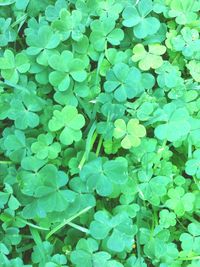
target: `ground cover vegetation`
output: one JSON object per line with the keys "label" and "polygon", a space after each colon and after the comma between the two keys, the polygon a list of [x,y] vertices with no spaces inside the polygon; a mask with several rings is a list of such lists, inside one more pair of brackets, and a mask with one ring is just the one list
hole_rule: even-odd
{"label": "ground cover vegetation", "polygon": [[166,267],[200,267],[200,67],[200,0],[9,0],[0,0],[0,188],[0,267],[7,267]]}

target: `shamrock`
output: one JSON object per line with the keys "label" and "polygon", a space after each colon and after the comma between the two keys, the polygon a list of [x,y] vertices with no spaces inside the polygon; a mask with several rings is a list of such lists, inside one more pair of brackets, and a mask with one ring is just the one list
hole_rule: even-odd
{"label": "shamrock", "polygon": [[38,126],[39,124],[39,117],[35,112],[39,111],[42,109],[42,105],[41,105],[38,103],[31,103],[31,99],[32,100],[35,98],[30,96],[30,98],[25,96],[23,100],[15,99],[13,99],[10,104],[11,106],[8,114],[8,118],[14,120],[16,128],[23,130],[29,127],[32,128],[34,128]]}
{"label": "shamrock", "polygon": [[187,64],[186,65],[192,77],[195,81],[200,82],[200,63],[198,61],[192,60]]}
{"label": "shamrock", "polygon": [[2,47],[8,45],[9,42],[11,42],[15,41],[16,37],[16,34],[15,33],[10,26],[11,22],[11,18],[3,19],[5,18],[0,18],[0,46]]}
{"label": "shamrock", "polygon": [[33,163],[33,158],[29,157],[22,160],[22,165],[23,169],[20,174],[20,178],[22,187],[22,194],[29,196],[27,204],[23,211],[23,213],[26,218],[32,218],[36,216],[43,217],[49,212],[58,211],[63,211],[74,201],[76,194],[68,189],[62,189],[67,184],[68,180],[67,176],[64,172],[60,171],[53,165],[49,164],[43,167],[44,162],[35,159]]}
{"label": "shamrock", "polygon": [[59,45],[60,41],[59,35],[53,32],[53,31],[50,26],[44,25],[39,28],[38,32],[35,32],[27,33],[26,41],[29,46],[27,49],[27,54],[32,55],[36,55],[40,54],[40,58],[44,54],[46,50],[50,50],[55,48]]}
{"label": "shamrock", "polygon": [[180,1],[182,0],[177,0],[175,1],[171,1],[170,4],[170,9],[168,13],[170,17],[175,17],[178,24],[183,25],[188,24],[196,20],[197,18],[197,14],[194,12],[197,12],[199,9],[198,3],[195,1],[191,3],[191,1],[190,0]]}
{"label": "shamrock", "polygon": [[116,21],[119,17],[119,15],[123,9],[123,4],[114,0],[105,0],[103,1],[99,1],[97,11],[97,13],[103,21],[106,18],[108,18]]}
{"label": "shamrock", "polygon": [[184,27],[181,31],[181,35],[175,36],[177,37],[172,38],[171,42],[173,46],[173,48],[177,51],[182,51],[182,54],[187,58],[191,58],[195,53],[199,52],[199,44],[200,46],[199,34],[197,30],[195,29],[191,29],[188,27]]}
{"label": "shamrock", "polygon": [[129,217],[126,212],[122,212],[115,215],[116,216],[112,216],[106,211],[99,211],[95,213],[94,217],[94,221],[91,222],[90,227],[90,233],[92,237],[98,240],[104,240],[106,245],[108,249],[114,252],[120,252],[127,251],[132,247],[134,240],[134,235],[135,235],[137,231],[137,226],[133,225],[132,221]]}
{"label": "shamrock", "polygon": [[158,206],[160,203],[162,197],[166,195],[167,191],[167,187],[171,180],[169,177],[161,176],[157,176],[152,178],[150,177],[146,177],[142,179],[142,183],[138,185],[138,190],[141,198],[145,200],[147,200],[155,206]]}
{"label": "shamrock", "polygon": [[187,193],[185,193],[183,188],[179,186],[179,187],[169,189],[168,194],[169,198],[165,203],[166,207],[173,210],[178,217],[184,216],[185,212],[189,212],[193,210],[193,209],[195,198],[194,194],[189,192]]}
{"label": "shamrock", "polygon": [[52,22],[59,18],[59,14],[61,10],[62,9],[66,7],[66,1],[64,0],[57,0],[54,5],[48,5],[46,9],[45,10],[45,15],[47,20]]}
{"label": "shamrock", "polygon": [[171,89],[177,86],[181,85],[181,87],[183,86],[182,83],[181,74],[176,67],[172,66],[169,62],[164,61],[161,67],[155,70],[155,71],[158,75],[157,80],[158,84],[161,88],[166,87]]}
{"label": "shamrock", "polygon": [[155,232],[158,231],[158,235],[152,238],[150,235],[149,238],[145,244],[144,249],[146,255],[149,255],[147,256],[155,259],[155,262],[161,262],[163,263],[159,265],[161,266],[165,266],[171,264],[172,266],[178,257],[179,253],[179,252],[177,248],[176,244],[175,244],[171,242],[166,242],[169,240],[163,240],[161,236],[162,235],[167,235],[167,233],[163,232],[160,233],[158,229],[156,228],[155,227]]}
{"label": "shamrock", "polygon": [[67,261],[66,256],[62,254],[58,254],[52,255],[53,253],[53,245],[48,242],[49,241],[45,241],[37,244],[33,247],[33,251],[31,255],[31,258],[34,264],[38,264],[39,267],[41,267],[45,265],[45,267],[67,267],[66,262],[67,264]]}
{"label": "shamrock", "polygon": [[123,30],[118,28],[115,28],[115,21],[109,18],[105,18],[105,19],[101,21],[99,20],[94,20],[91,24],[91,29],[92,31],[90,35],[90,40],[93,45],[95,50],[99,52],[103,51],[107,42],[113,45],[119,45],[122,40],[123,40],[124,36]]}
{"label": "shamrock", "polygon": [[113,135],[116,139],[122,139],[121,144],[122,147],[126,149],[130,149],[132,147],[136,147],[140,145],[141,141],[141,139],[140,138],[145,136],[146,134],[146,130],[144,126],[138,123],[140,122],[136,119],[130,119],[126,125],[125,121],[122,119],[117,119],[114,124],[115,126],[114,132]]}
{"label": "shamrock", "polygon": [[120,147],[121,146],[119,140],[107,140],[103,142],[104,150],[106,154],[116,154]]}
{"label": "shamrock", "polygon": [[75,250],[71,253],[71,257],[70,257],[73,264],[77,267],[85,266],[88,267],[97,266],[114,267],[122,267],[122,265],[116,261],[115,260],[111,260],[111,256],[108,252],[102,251],[98,251],[98,242],[95,240],[91,238],[85,239],[81,238],[78,242],[76,246],[76,250]]}
{"label": "shamrock", "polygon": [[101,196],[108,196],[112,194],[113,190],[115,184],[120,185],[125,184],[128,178],[127,173],[127,167],[128,167],[126,158],[119,157],[114,160],[110,160],[103,163],[101,158],[97,158],[97,159],[90,162],[85,165],[84,166],[81,171],[80,174],[81,179],[85,182],[90,191],[95,190]]}
{"label": "shamrock", "polygon": [[62,41],[66,40],[71,36],[72,39],[76,41],[79,41],[82,37],[85,30],[84,24],[81,23],[82,19],[82,13],[78,10],[73,10],[71,14],[67,9],[62,8],[64,9],[61,9],[58,20],[53,21],[52,26],[52,27],[61,37]]}
{"label": "shamrock", "polygon": [[163,120],[167,123],[158,125],[155,129],[155,136],[160,139],[162,140],[166,139],[171,142],[173,142],[183,138],[185,139],[190,130],[189,116],[188,111],[184,108],[176,108],[176,106],[172,104],[168,104],[164,106],[163,111]]}
{"label": "shamrock", "polygon": [[153,104],[155,103],[145,102],[138,108],[137,113],[137,118],[142,121],[144,121],[149,120],[152,115],[155,105]]}
{"label": "shamrock", "polygon": [[198,150],[195,150],[192,156],[192,158],[187,161],[185,167],[185,172],[189,175],[196,175],[197,178],[200,179],[200,149],[196,149]]}
{"label": "shamrock", "polygon": [[84,126],[85,122],[85,121],[84,117],[80,114],[79,115],[77,109],[73,106],[68,105],[64,107],[61,111],[55,110],[53,113],[53,118],[49,121],[48,126],[50,131],[55,132],[61,129],[63,129],[60,134],[59,138],[62,144],[67,145],[69,145],[73,143],[73,141],[78,141],[82,138],[82,134],[80,129]]}
{"label": "shamrock", "polygon": [[10,81],[14,83],[17,83],[19,79],[19,75],[28,71],[30,67],[30,64],[26,54],[22,53],[18,53],[15,57],[12,51],[7,49],[8,50],[5,50],[3,57],[0,57],[0,64],[1,74],[3,78]]}
{"label": "shamrock", "polygon": [[142,44],[137,44],[133,49],[133,54],[132,59],[134,62],[138,62],[139,60],[139,67],[140,69],[145,71],[150,69],[151,68],[156,69],[162,66],[163,62],[163,60],[161,56],[162,55],[166,52],[166,47],[162,45],[158,44],[152,44],[148,45],[148,52],[147,52]]}
{"label": "shamrock", "polygon": [[28,147],[26,138],[24,132],[23,132],[19,130],[15,130],[13,133],[9,133],[7,136],[5,132],[5,136],[3,141],[3,145],[6,151],[6,153],[5,154],[12,160],[19,163],[25,157],[28,152],[30,153],[30,151]]}
{"label": "shamrock", "polygon": [[83,82],[86,78],[87,76],[85,69],[85,63],[81,59],[75,58],[74,58],[73,54],[69,51],[65,50],[60,54],[56,55],[52,55],[49,59],[49,64],[55,71],[51,72],[49,76],[49,80],[52,85],[58,88],[58,90],[63,91],[67,90],[69,88],[71,79],[69,78],[72,77],[75,81],[79,82]]}
{"label": "shamrock", "polygon": [[117,101],[122,102],[128,99],[126,98],[131,99],[143,92],[144,88],[142,85],[142,76],[140,71],[135,67],[128,68],[130,67],[129,66],[123,63],[119,63],[115,65],[114,65],[113,69],[107,72],[106,79],[107,80],[104,84],[104,88],[106,92],[113,92],[114,90],[114,97],[115,97]]}
{"label": "shamrock", "polygon": [[20,205],[20,203],[17,199],[13,194],[13,190],[11,186],[10,185],[5,183],[5,187],[3,191],[4,192],[0,192],[0,198],[1,202],[0,209],[3,209],[6,204],[8,205],[9,209],[13,211],[18,209]]}
{"label": "shamrock", "polygon": [[61,150],[61,147],[59,143],[57,142],[53,142],[53,137],[51,133],[47,133],[46,135],[44,134],[39,135],[37,139],[37,142],[34,142],[31,147],[31,149],[36,155],[38,159],[44,159],[46,158],[53,159],[57,158],[58,155]]}
{"label": "shamrock", "polygon": [[132,255],[127,259],[126,264],[125,266],[128,267],[147,267],[146,262],[145,264],[144,258],[140,257],[142,258],[136,258],[138,257]]}
{"label": "shamrock", "polygon": [[125,8],[122,14],[123,19],[123,25],[127,27],[133,27],[133,31],[135,36],[138,38],[144,38],[148,36],[148,35],[152,35],[156,33],[158,30],[160,26],[160,24],[159,20],[154,17],[148,16],[151,12],[153,9],[153,4],[152,0],[140,0],[137,5],[137,9],[135,6],[129,5]]}
{"label": "shamrock", "polygon": [[199,254],[200,252],[200,228],[199,224],[195,223],[190,223],[188,226],[188,233],[182,233],[180,237],[181,245],[182,249],[188,253],[193,252],[197,254]]}
{"label": "shamrock", "polygon": [[163,225],[164,228],[169,228],[171,226],[175,226],[176,224],[176,215],[172,212],[167,211],[169,210],[164,209],[162,210],[161,211],[159,215],[160,217],[159,221],[161,225]]}

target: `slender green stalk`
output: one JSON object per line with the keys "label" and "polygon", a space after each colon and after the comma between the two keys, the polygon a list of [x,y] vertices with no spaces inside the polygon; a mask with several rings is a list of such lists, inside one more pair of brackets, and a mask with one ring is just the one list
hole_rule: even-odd
{"label": "slender green stalk", "polygon": [[84,164],[88,159],[89,153],[91,150],[96,140],[97,136],[97,132],[95,131],[96,129],[96,120],[91,127],[89,132],[88,135],[86,142],[86,146],[85,151],[81,160],[79,164],[78,168],[81,170]]}
{"label": "slender green stalk", "polygon": [[[137,255],[139,262],[139,266],[142,267],[141,253],[140,242],[140,234],[139,230],[140,230],[141,219],[141,215],[140,211],[138,212],[137,213],[137,217],[136,222],[138,229],[138,231],[136,235],[136,243]],[[141,200],[138,196],[137,201],[138,204],[141,208]]]}
{"label": "slender green stalk", "polygon": [[188,220],[193,223],[195,223],[199,225],[200,225],[200,222],[195,219],[189,215],[187,214],[185,214],[184,217]]}
{"label": "slender green stalk", "polygon": [[179,258],[176,260],[181,261],[190,261],[200,259],[200,256],[195,256],[191,257],[187,257]]}
{"label": "slender green stalk", "polygon": [[78,230],[87,234],[89,234],[89,230],[87,228],[83,227],[71,222],[69,222],[66,224]]}
{"label": "slender green stalk", "polygon": [[31,223],[19,217],[17,217],[17,219],[25,224],[30,226],[31,227],[35,229],[47,231],[50,229],[42,227],[41,227]]}
{"label": "slender green stalk", "polygon": [[188,142],[188,158],[191,158],[192,156],[192,144],[190,140]]}
{"label": "slender green stalk", "polygon": [[194,175],[192,176],[194,181],[200,191],[200,182],[198,181]]}
{"label": "slender green stalk", "polygon": [[46,236],[46,240],[48,239],[55,233],[68,224],[73,220],[78,217],[90,210],[92,207],[90,206],[86,208],[81,211],[68,219],[63,221],[63,222],[51,230]]}
{"label": "slender green stalk", "polygon": [[101,136],[98,143],[96,151],[96,156],[98,157],[100,152],[103,141],[103,137]]}
{"label": "slender green stalk", "polygon": [[34,240],[34,241],[38,248],[42,262],[40,262],[44,264],[46,259],[45,258],[45,252],[43,248],[43,245],[42,240],[37,230],[32,228],[30,228],[30,231]]}
{"label": "slender green stalk", "polygon": [[0,161],[0,164],[11,164],[13,162],[11,161]]}

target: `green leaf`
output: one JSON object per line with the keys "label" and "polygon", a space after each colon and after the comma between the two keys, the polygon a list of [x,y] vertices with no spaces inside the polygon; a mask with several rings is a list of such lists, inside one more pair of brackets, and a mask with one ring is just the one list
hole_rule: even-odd
{"label": "green leaf", "polygon": [[151,11],[152,11],[153,7],[153,5],[152,0],[142,0],[138,2],[137,7],[137,8],[133,6],[127,6],[124,10],[122,15],[124,20],[123,21],[123,25],[127,27],[133,27],[133,31],[135,36],[138,38],[144,38],[148,36],[148,35],[152,35],[156,33],[158,30],[160,26],[160,24],[159,20],[154,17],[150,17],[148,16]]}
{"label": "green leaf", "polygon": [[49,133],[45,135],[43,134],[39,135],[37,139],[38,141],[33,143],[31,147],[32,151],[35,153],[36,153],[38,159],[47,159],[45,158],[53,159],[57,158],[58,155],[61,150],[61,147],[59,143],[57,142],[53,142],[53,136]]}
{"label": "green leaf", "polygon": [[123,157],[119,157],[114,160],[104,162],[103,163],[101,158],[97,158],[96,160],[90,162],[85,165],[84,166],[81,171],[80,174],[81,179],[85,182],[90,191],[96,190],[97,193],[101,196],[108,196],[112,194],[113,190],[113,187],[116,183],[116,185],[125,184],[127,180],[128,177],[127,168],[128,167],[126,159],[122,158]]}
{"label": "green leaf", "polygon": [[130,149],[131,147],[135,147],[139,146],[141,142],[140,138],[145,136],[146,134],[146,130],[144,126],[139,124],[139,121],[136,119],[130,119],[126,125],[125,121],[123,119],[119,119],[114,122],[115,127],[113,135],[116,139],[120,139],[123,138],[121,142],[121,146],[126,149]]}
{"label": "green leaf", "polygon": [[169,141],[173,142],[178,140],[182,138],[185,139],[190,130],[189,116],[188,111],[184,108],[180,108],[176,109],[176,107],[172,104],[167,104],[163,109],[165,115],[165,119],[166,123],[164,124],[158,125],[155,129],[155,136],[160,139],[162,140],[166,139]]}
{"label": "green leaf", "polygon": [[73,141],[78,141],[82,138],[82,134],[80,129],[84,126],[85,122],[85,121],[84,117],[80,114],[78,114],[78,112],[76,108],[72,106],[66,106],[60,111],[56,110],[53,114],[53,118],[49,121],[48,127],[49,126],[50,131],[55,132],[62,129],[61,134],[60,132],[59,138],[62,144],[67,145],[69,145],[73,143]]}
{"label": "green leaf", "polygon": [[161,56],[162,55],[166,52],[166,47],[159,44],[154,44],[148,45],[148,49],[149,51],[147,52],[142,44],[137,44],[133,49],[133,55],[132,60],[135,62],[139,61],[139,67],[140,69],[145,71],[150,69],[151,68],[156,69],[162,66],[163,62],[163,60]]}

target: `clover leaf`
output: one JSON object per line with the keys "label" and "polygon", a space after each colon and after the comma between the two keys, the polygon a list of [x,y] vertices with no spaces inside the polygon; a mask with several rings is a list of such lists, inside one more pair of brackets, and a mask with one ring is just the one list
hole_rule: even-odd
{"label": "clover leaf", "polygon": [[197,178],[200,179],[200,150],[198,149],[194,151],[192,158],[187,161],[185,166],[185,170],[188,175],[196,175]]}
{"label": "clover leaf", "polygon": [[158,206],[160,203],[162,197],[166,195],[167,191],[167,187],[171,180],[170,178],[162,176],[157,176],[152,178],[150,177],[149,177],[143,181],[142,182],[142,183],[138,185],[138,188],[140,196],[142,199],[147,200],[155,206]]}
{"label": "clover leaf", "polygon": [[45,15],[48,21],[54,21],[59,18],[59,14],[61,10],[62,9],[66,7],[66,1],[64,0],[57,0],[54,5],[48,5],[46,9],[45,10]]}
{"label": "clover leaf", "polygon": [[187,193],[185,193],[183,188],[181,187],[175,187],[177,188],[173,188],[169,189],[168,193],[169,199],[166,201],[165,206],[173,210],[178,217],[182,216],[186,213],[184,212],[189,212],[193,210],[193,206],[194,204],[195,198],[194,194],[189,192]]}
{"label": "clover leaf", "polygon": [[119,45],[122,40],[123,40],[124,36],[123,30],[119,28],[115,28],[115,21],[109,18],[106,18],[102,21],[98,20],[94,20],[91,25],[91,26],[92,31],[90,35],[90,40],[93,45],[95,50],[99,52],[103,51],[107,42],[113,45]]}
{"label": "clover leaf", "polygon": [[[61,189],[66,185],[68,181],[68,177],[64,172],[60,171],[53,165],[47,165],[40,169],[36,175],[28,170],[34,170],[27,165],[29,159],[24,158],[22,165],[27,171],[21,171],[22,190],[23,194],[30,196],[29,200],[26,207],[24,208],[23,213],[26,218],[33,218],[36,216],[42,217],[46,216],[46,213],[56,211],[63,211],[74,201],[76,194],[68,189]],[[38,165],[37,170],[40,166],[42,165]]]}
{"label": "clover leaf", "polygon": [[172,1],[170,4],[169,16],[171,17],[175,17],[176,18],[176,22],[181,25],[184,25],[196,20],[197,18],[197,14],[194,12],[199,10],[198,3],[196,3],[196,1],[194,1],[191,6],[191,1],[189,0],[185,0],[184,2],[180,0],[175,0],[177,1]]}
{"label": "clover leaf", "polygon": [[1,74],[3,78],[10,81],[14,83],[17,83],[19,79],[19,75],[28,71],[30,67],[29,59],[27,57],[25,53],[18,53],[15,57],[12,51],[7,49],[8,50],[5,50],[3,57],[0,57],[0,64]]}
{"label": "clover leaf", "polygon": [[113,0],[106,1],[108,0],[104,1],[100,1],[98,4],[97,13],[100,17],[103,20],[108,17],[108,18],[116,21],[119,17],[119,15],[123,9],[123,4],[119,2],[116,2]]}
{"label": "clover leaf", "polygon": [[63,254],[58,254],[52,255],[53,253],[53,245],[48,242],[49,241],[46,241],[39,243],[34,246],[31,256],[32,261],[40,267],[44,266],[45,263],[45,267],[67,267],[66,262],[67,264],[67,259],[65,255]]}
{"label": "clover leaf", "polygon": [[31,101],[30,103],[31,98],[29,99],[25,97],[24,98],[23,100],[13,99],[10,104],[11,106],[8,114],[8,118],[14,120],[16,128],[23,130],[29,127],[32,128],[34,128],[38,126],[39,124],[39,116],[34,112],[36,111],[40,111],[42,107],[43,106],[37,105],[32,105]]}
{"label": "clover leaf", "polygon": [[188,233],[182,233],[180,237],[181,245],[182,249],[188,253],[195,252],[193,253],[199,254],[200,250],[199,246],[200,242],[200,228],[198,224],[196,223],[190,223],[188,226]]}
{"label": "clover leaf", "polygon": [[161,88],[166,87],[170,89],[171,89],[177,86],[181,85],[181,87],[183,86],[181,77],[180,76],[181,74],[176,67],[172,66],[169,62],[164,61],[163,65],[159,68],[154,71],[158,74],[157,80],[158,84]]}
{"label": "clover leaf", "polygon": [[162,226],[163,224],[163,227],[168,228],[171,226],[175,226],[176,224],[176,215],[172,212],[167,211],[169,210],[164,209],[162,211],[161,209],[160,215],[159,213],[160,217],[159,221]]}
{"label": "clover leaf", "polygon": [[44,25],[39,28],[38,32],[32,32],[28,34],[27,33],[26,41],[29,46],[27,50],[27,53],[30,55],[36,55],[40,54],[40,56],[41,58],[43,53],[44,54],[46,50],[50,50],[55,48],[59,45],[60,41],[59,35],[53,32],[53,31],[50,26]]}
{"label": "clover leaf", "polygon": [[107,252],[103,251],[98,251],[98,245],[97,241],[91,238],[86,239],[80,239],[77,244],[76,246],[76,250],[74,250],[71,254],[71,260],[73,264],[77,267],[81,267],[84,263],[84,266],[88,267],[92,267],[93,265],[97,266],[101,266],[102,265],[106,267],[112,267],[110,266],[117,267],[123,267],[120,263],[116,261],[111,259],[111,255]]}
{"label": "clover leaf", "polygon": [[95,213],[94,218],[95,220],[91,222],[90,227],[90,232],[92,236],[93,237],[98,240],[105,240],[106,245],[111,251],[116,252],[120,252],[127,251],[132,247],[134,240],[134,235],[136,234],[137,230],[136,226],[133,225],[131,220],[125,212],[122,212],[114,216],[112,216],[108,213],[105,211],[99,211]]}
{"label": "clover leaf", "polygon": [[32,151],[37,154],[36,155],[38,159],[47,159],[45,158],[53,159],[57,158],[58,155],[61,150],[61,147],[59,143],[57,142],[53,142],[53,136],[49,133],[45,134],[47,135],[43,134],[39,135],[37,139],[38,141],[33,143],[31,147]]}
{"label": "clover leaf", "polygon": [[11,18],[3,19],[5,18],[0,18],[0,46],[2,47],[7,46],[9,42],[11,42],[15,41],[16,37],[16,34],[10,26],[11,24]]}
{"label": "clover leaf", "polygon": [[181,35],[175,36],[177,37],[172,38],[171,42],[173,46],[173,48],[177,51],[181,51],[184,56],[189,59],[196,55],[194,54],[197,53],[198,53],[199,49],[200,42],[199,38],[199,34],[197,30],[195,29],[191,29],[188,27],[184,27],[181,31]]}
{"label": "clover leaf", "polygon": [[112,70],[108,71],[107,75],[106,76],[107,81],[104,84],[104,88],[106,92],[113,92],[114,90],[114,97],[115,97],[117,101],[122,102],[127,100],[128,99],[126,98],[131,99],[137,96],[144,91],[144,88],[142,84],[142,76],[140,71],[135,67],[133,67],[129,68],[129,66],[123,63],[119,63],[114,66]]}
{"label": "clover leaf", "polygon": [[200,63],[198,61],[192,60],[186,65],[191,75],[195,81],[200,82]]}
{"label": "clover leaf", "polygon": [[163,60],[161,56],[162,55],[166,52],[166,47],[162,45],[158,44],[152,44],[148,45],[148,52],[147,52],[142,44],[137,44],[133,49],[133,54],[132,59],[134,62],[138,62],[139,60],[139,67],[140,69],[145,71],[150,69],[151,68],[156,69],[162,66],[163,62]]}
{"label": "clover leaf", "polygon": [[126,149],[130,149],[132,147],[136,147],[140,145],[141,141],[141,139],[140,138],[145,136],[146,134],[146,130],[144,126],[138,123],[140,122],[136,119],[130,119],[126,125],[125,121],[123,119],[119,119],[114,122],[115,127],[113,135],[116,139],[122,139],[121,144],[122,147]]}
{"label": "clover leaf", "polygon": [[26,155],[26,154],[30,153],[27,142],[24,132],[23,132],[19,130],[16,130],[12,133],[8,133],[6,136],[6,132],[3,140],[3,149],[7,150],[5,154],[13,161],[19,163]]}
{"label": "clover leaf", "polygon": [[184,108],[176,108],[174,105],[168,104],[163,107],[164,115],[163,119],[167,123],[158,125],[155,129],[155,136],[160,139],[162,140],[166,139],[171,142],[177,141],[178,140],[182,138],[186,138],[186,137],[190,130],[189,116],[188,111]]}
{"label": "clover leaf", "polygon": [[64,9],[61,9],[58,20],[53,21],[52,26],[52,27],[61,37],[62,41],[66,40],[71,36],[72,39],[76,41],[79,41],[83,36],[83,34],[85,30],[84,24],[82,24],[82,13],[78,10],[73,10],[71,14],[67,9],[62,8]]}
{"label": "clover leaf", "polygon": [[52,118],[49,122],[48,126],[51,132],[56,132],[62,129],[64,129],[60,132],[59,138],[62,144],[67,145],[69,145],[73,143],[73,141],[78,141],[82,138],[82,134],[80,129],[84,126],[85,122],[85,121],[84,117],[80,114],[78,114],[78,112],[76,108],[72,106],[65,106],[61,111],[55,110]]}
{"label": "clover leaf", "polygon": [[125,158],[119,157],[114,160],[104,162],[103,163],[101,158],[97,158],[97,159],[90,162],[85,165],[84,166],[81,171],[80,174],[81,179],[85,182],[90,191],[95,190],[101,196],[108,196],[112,194],[114,185],[120,185],[125,184],[128,178],[127,167],[127,162]]}
{"label": "clover leaf", "polygon": [[148,36],[148,35],[152,35],[156,33],[158,30],[160,26],[160,24],[159,20],[154,17],[148,16],[151,12],[153,9],[153,4],[152,0],[142,0],[138,2],[137,7],[133,6],[127,6],[124,10],[122,14],[123,19],[123,25],[127,27],[133,27],[133,31],[135,36],[138,38],[144,38]]}
{"label": "clover leaf", "polygon": [[71,52],[66,50],[61,53],[62,54],[56,55],[52,55],[49,59],[49,64],[54,70],[54,71],[50,73],[49,78],[50,83],[54,86],[58,88],[58,90],[63,91],[67,90],[69,88],[71,80],[71,76],[75,81],[80,82],[82,82],[86,79],[87,75],[85,69],[84,71],[85,67],[84,61],[80,60],[82,59],[75,58]]}

